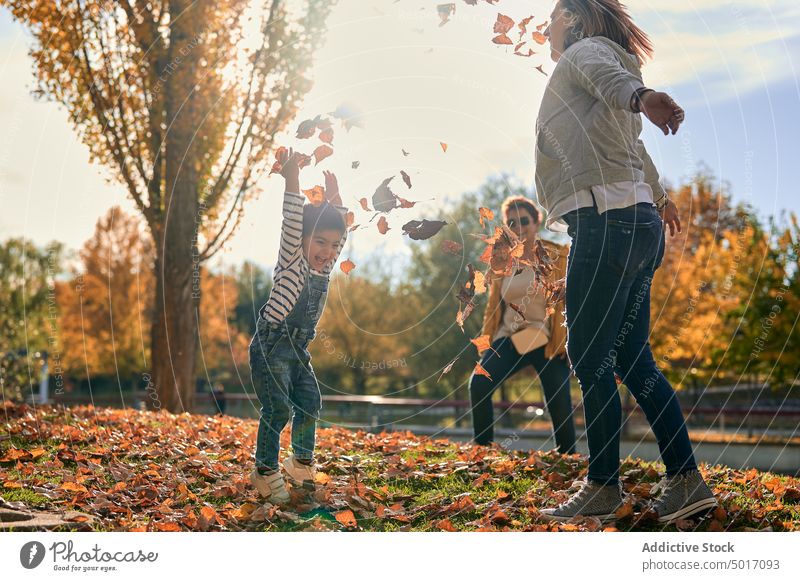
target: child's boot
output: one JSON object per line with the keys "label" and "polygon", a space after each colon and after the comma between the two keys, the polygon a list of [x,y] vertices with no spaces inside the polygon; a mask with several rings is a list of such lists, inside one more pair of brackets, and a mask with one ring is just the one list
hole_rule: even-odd
{"label": "child's boot", "polygon": [[261,497],[275,504],[280,504],[288,502],[290,498],[284,479],[279,470],[271,474],[260,474],[257,469],[253,469],[250,475],[250,480],[252,484],[257,490]]}
{"label": "child's boot", "polygon": [[284,460],[283,465],[289,479],[292,483],[298,485],[307,490],[314,490],[314,480],[316,472],[313,462],[308,464],[298,461],[294,455]]}

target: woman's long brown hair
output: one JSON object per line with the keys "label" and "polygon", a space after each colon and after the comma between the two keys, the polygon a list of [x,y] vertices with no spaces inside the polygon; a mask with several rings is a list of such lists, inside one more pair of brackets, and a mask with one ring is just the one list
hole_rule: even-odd
{"label": "woman's long brown hair", "polygon": [[653,46],[647,34],[634,23],[626,7],[618,0],[559,0],[559,6],[573,15],[572,29],[567,36],[565,49],[571,44],[585,37],[600,36],[606,37],[620,45],[628,52],[635,55],[641,64],[653,55]]}

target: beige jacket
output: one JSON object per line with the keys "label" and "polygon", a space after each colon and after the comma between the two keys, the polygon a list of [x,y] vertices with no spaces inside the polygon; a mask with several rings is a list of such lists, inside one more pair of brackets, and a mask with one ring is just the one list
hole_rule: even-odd
{"label": "beige jacket", "polygon": [[[488,293],[488,301],[483,320],[482,335],[488,335],[493,340],[502,320],[505,305],[501,299],[501,293],[502,277],[492,278]],[[565,307],[563,301],[559,301],[555,306],[555,312],[549,317],[550,327],[550,340],[545,346],[545,357],[549,359],[566,352],[566,331],[563,312]],[[555,257],[553,270],[549,280],[556,281],[566,277],[567,265],[569,247],[542,240],[543,244],[550,254]]]}

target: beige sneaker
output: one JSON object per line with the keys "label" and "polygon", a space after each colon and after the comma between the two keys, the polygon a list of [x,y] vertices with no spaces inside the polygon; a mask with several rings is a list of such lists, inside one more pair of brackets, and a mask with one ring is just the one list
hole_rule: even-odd
{"label": "beige sneaker", "polygon": [[269,475],[263,475],[259,474],[257,469],[254,468],[250,475],[250,482],[258,492],[260,496],[276,504],[280,504],[288,502],[290,498],[283,476],[279,471]]}
{"label": "beige sneaker", "polygon": [[316,470],[315,465],[306,465],[297,461],[295,457],[291,456],[284,460],[283,465],[289,481],[306,489],[314,490],[314,481]]}

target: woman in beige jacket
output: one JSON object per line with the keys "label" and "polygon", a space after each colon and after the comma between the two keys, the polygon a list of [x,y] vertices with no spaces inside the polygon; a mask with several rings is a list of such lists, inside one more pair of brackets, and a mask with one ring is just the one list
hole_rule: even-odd
{"label": "woman in beige jacket", "polygon": [[[534,367],[541,381],[546,405],[553,422],[555,439],[559,452],[575,453],[575,434],[569,388],[570,371],[565,350],[566,330],[563,326],[563,303],[556,305],[555,311],[548,318],[545,297],[536,283],[532,268],[522,268],[513,276],[494,278],[490,284],[482,334],[491,336],[492,347],[484,353],[480,363],[492,378],[475,374],[470,378],[470,391],[475,442],[484,446],[493,441],[493,409],[491,399],[495,390],[502,382],[529,365]],[[507,198],[502,205],[503,220],[528,246],[535,243],[540,221],[540,213],[530,200],[521,196]],[[561,280],[566,274],[568,248],[545,241],[545,246],[554,258],[553,280]],[[513,303],[516,308],[508,307]]]}

